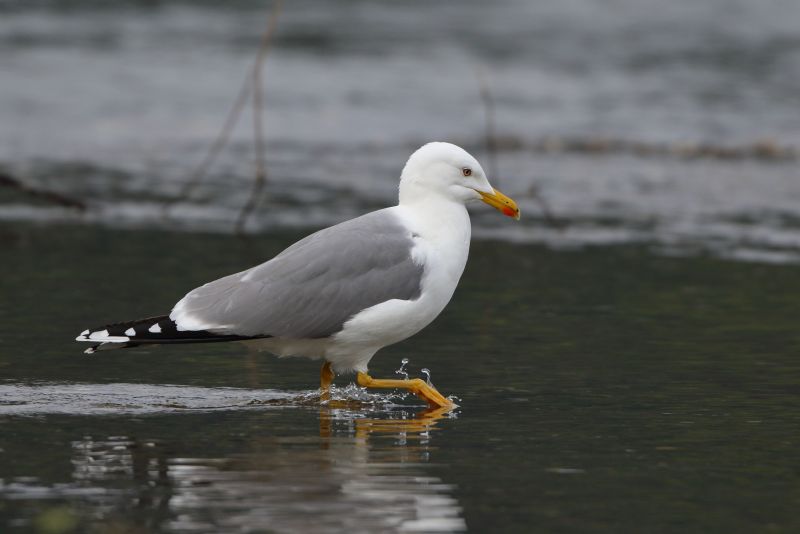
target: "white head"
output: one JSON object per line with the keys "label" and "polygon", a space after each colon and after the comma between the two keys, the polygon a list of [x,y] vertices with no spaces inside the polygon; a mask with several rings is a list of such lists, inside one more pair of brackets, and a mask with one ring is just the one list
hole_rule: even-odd
{"label": "white head", "polygon": [[475,200],[482,200],[509,216],[519,219],[519,211],[515,202],[498,191],[491,186],[481,166],[476,159],[463,149],[453,144],[442,142],[431,142],[421,147],[410,156],[402,172],[399,190],[400,204],[410,204],[420,199],[438,196],[463,204]]}

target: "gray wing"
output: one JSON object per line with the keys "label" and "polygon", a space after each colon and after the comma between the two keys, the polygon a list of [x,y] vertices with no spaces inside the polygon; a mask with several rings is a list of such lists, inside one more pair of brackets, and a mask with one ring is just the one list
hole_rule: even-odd
{"label": "gray wing", "polygon": [[296,243],[271,260],[249,270],[222,278],[191,291],[174,308],[171,317],[178,322],[209,324],[212,332],[250,336],[262,335],[300,339],[327,337],[339,331],[347,320],[362,310],[391,299],[413,300],[420,295],[423,267],[412,260],[411,251],[413,244],[411,234],[389,210],[380,210],[317,232]]}

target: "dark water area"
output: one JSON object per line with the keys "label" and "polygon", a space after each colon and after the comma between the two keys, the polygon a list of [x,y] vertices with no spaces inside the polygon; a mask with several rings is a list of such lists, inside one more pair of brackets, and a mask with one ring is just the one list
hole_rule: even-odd
{"label": "dark water area", "polygon": [[392,376],[405,356],[414,377],[426,366],[439,390],[459,397],[460,408],[446,417],[429,414],[416,401],[390,393],[363,397],[347,376],[337,378],[337,396],[363,402],[339,407],[321,405],[316,397],[318,363],[251,353],[241,345],[133,349],[86,356],[72,338],[88,324],[164,312],[183,292],[208,279],[243,268],[272,255],[301,235],[295,232],[263,235],[246,242],[223,235],[111,230],[84,226],[4,225],[0,234],[3,243],[0,360],[0,524],[4,532],[154,532],[488,532],[793,532],[798,530],[800,405],[800,336],[795,325],[800,283],[795,266],[737,262],[706,256],[672,258],[632,245],[557,252],[537,245],[475,240],[466,273],[452,303],[432,326],[413,338],[378,352],[370,367],[374,376]]}

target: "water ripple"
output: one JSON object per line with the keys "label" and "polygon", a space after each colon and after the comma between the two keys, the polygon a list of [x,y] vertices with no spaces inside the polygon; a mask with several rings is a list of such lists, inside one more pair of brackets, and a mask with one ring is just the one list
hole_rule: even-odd
{"label": "water ripple", "polygon": [[318,394],[314,392],[294,392],[275,390],[257,390],[253,389],[196,387],[190,386],[117,383],[105,384],[0,384],[0,415],[30,415],[53,414],[90,415],[125,414],[160,414],[173,412],[256,409],[272,406],[289,405],[300,405]]}

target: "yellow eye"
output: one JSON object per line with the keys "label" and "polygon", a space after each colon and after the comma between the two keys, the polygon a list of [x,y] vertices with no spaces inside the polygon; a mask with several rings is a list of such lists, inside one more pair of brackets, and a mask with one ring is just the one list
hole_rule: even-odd
{"label": "yellow eye", "polygon": [[462,168],[462,172],[463,176],[468,177],[472,175],[472,169],[465,167],[466,168]]}

